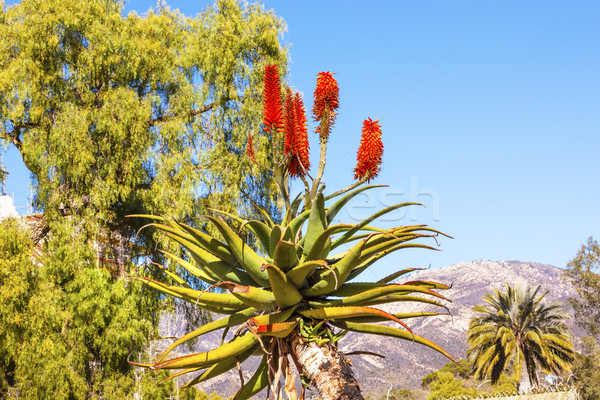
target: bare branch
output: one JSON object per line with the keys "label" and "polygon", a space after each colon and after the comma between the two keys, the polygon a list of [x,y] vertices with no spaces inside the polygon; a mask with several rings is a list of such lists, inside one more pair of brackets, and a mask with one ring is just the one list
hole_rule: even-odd
{"label": "bare branch", "polygon": [[249,157],[251,161],[264,169],[270,172],[273,172],[273,169],[270,168],[257,161],[255,158]]}
{"label": "bare branch", "polygon": [[[211,110],[219,103],[213,102],[199,109],[191,110],[185,117],[191,117],[199,115]],[[153,119],[149,121],[149,126],[154,126],[160,123],[179,117],[179,115],[168,114],[170,115],[164,115]]]}

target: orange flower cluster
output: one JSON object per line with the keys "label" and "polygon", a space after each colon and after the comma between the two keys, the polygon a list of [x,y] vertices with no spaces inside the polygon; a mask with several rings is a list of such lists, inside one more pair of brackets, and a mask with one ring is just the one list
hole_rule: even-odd
{"label": "orange flower cluster", "polygon": [[[264,129],[274,135],[279,132],[283,132],[283,150],[285,155],[289,156],[288,173],[293,177],[304,176],[310,166],[309,155],[309,143],[307,133],[306,114],[302,100],[298,93],[294,93],[288,88],[286,92],[285,104],[282,104],[280,79],[276,65],[269,65],[265,67],[263,92],[263,119]],[[247,151],[248,156],[254,160],[254,150],[251,146],[253,139],[249,136]]]}
{"label": "orange flower cluster", "polygon": [[314,99],[313,112],[314,120],[320,122],[319,128],[318,126],[315,132],[319,133],[321,138],[327,138],[333,125],[336,115],[335,111],[339,106],[339,89],[338,84],[331,72],[319,72],[317,79],[317,85],[314,94]]}
{"label": "orange flower cluster", "polygon": [[357,164],[354,170],[354,178],[359,179],[366,178],[368,182],[378,174],[380,170],[380,166],[382,162],[383,146],[381,138],[381,127],[378,120],[374,121],[369,118],[363,121],[362,133],[360,145],[357,154]]}
{"label": "orange flower cluster", "polygon": [[252,136],[251,133],[249,133],[246,147],[246,151],[247,155],[251,160],[255,160],[255,154]]}
{"label": "orange flower cluster", "polygon": [[[283,152],[288,160],[287,171],[291,177],[301,177],[305,176],[310,167],[309,148],[306,113],[302,99],[299,94],[288,88],[285,94],[285,102],[282,101],[281,86],[277,66],[271,65],[265,67],[264,75],[263,114],[264,129],[273,135],[275,149],[279,149],[280,140],[283,139]],[[317,77],[317,84],[314,94],[313,117],[319,124],[316,130],[322,140],[321,145],[323,150],[339,108],[339,89],[337,81],[330,72],[320,72]],[[361,142],[357,154],[357,164],[354,170],[354,179],[364,179],[368,182],[378,175],[382,161],[383,147],[381,136],[381,127],[378,120],[374,121],[369,118],[363,122]],[[248,157],[255,162],[255,155],[252,136],[249,134],[246,150]],[[283,137],[277,135],[282,133]]]}
{"label": "orange flower cluster", "polygon": [[291,150],[292,151],[296,128],[296,121],[295,108],[293,103],[294,97],[292,91],[288,88],[286,91],[284,113],[284,150],[285,154],[290,154]]}
{"label": "orange flower cluster", "polygon": [[265,131],[268,131],[274,134],[277,131],[283,128],[283,112],[281,94],[280,78],[279,77],[277,65],[266,65],[264,73],[264,85],[263,108],[263,122]]}
{"label": "orange flower cluster", "polygon": [[309,143],[307,131],[307,120],[304,105],[299,93],[292,95],[292,91],[289,88],[287,91],[285,109],[285,123],[284,146],[284,151],[286,155],[291,155],[290,162],[288,169],[291,177],[304,176],[306,171],[310,168],[309,151]]}

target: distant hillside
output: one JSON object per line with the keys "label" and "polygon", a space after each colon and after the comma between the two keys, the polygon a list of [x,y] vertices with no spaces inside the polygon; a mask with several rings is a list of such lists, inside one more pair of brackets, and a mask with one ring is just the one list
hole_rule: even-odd
{"label": "distant hillside", "polygon": [[[532,285],[542,285],[543,290],[549,290],[547,300],[558,299],[566,303],[568,299],[575,296],[574,289],[561,280],[562,270],[553,266],[515,261],[477,261],[468,263],[462,263],[434,270],[419,271],[399,281],[426,280],[452,284],[452,288],[441,293],[453,301],[447,305],[453,317],[443,316],[416,319],[407,321],[414,333],[432,340],[446,349],[455,359],[464,358],[466,353],[466,333],[470,319],[475,315],[470,308],[480,303],[483,296],[495,288],[501,288],[505,282],[528,282]],[[350,333],[340,341],[341,350],[346,353],[359,350],[366,350],[384,355],[385,359],[372,356],[358,355],[350,356],[356,375],[364,394],[369,394],[385,391],[391,384],[398,384],[404,387],[419,387],[422,379],[425,375],[442,367],[448,360],[443,356],[427,347],[397,339],[354,333]],[[224,397],[233,394],[239,386],[238,372],[231,372],[197,387],[208,393],[216,391]],[[431,307],[407,303],[388,305],[385,309],[390,312],[422,311],[434,309]],[[212,338],[198,343],[197,350],[202,351],[214,347],[220,338],[220,333],[215,333]],[[245,363],[244,374],[250,377],[256,360]],[[180,329],[175,332],[172,324],[171,335],[181,335],[185,333]],[[575,328],[575,336],[582,333]],[[570,324],[574,329],[572,320]]]}
{"label": "distant hillside", "polygon": [[[414,333],[427,338],[444,347],[455,359],[464,358],[466,354],[466,334],[470,320],[475,315],[470,308],[481,303],[482,296],[496,288],[502,288],[505,282],[527,282],[533,285],[541,285],[544,291],[549,290],[547,300],[557,299],[567,303],[568,299],[575,296],[575,290],[561,279],[562,270],[553,266],[515,261],[476,261],[468,263],[462,263],[435,270],[420,271],[403,280],[426,280],[452,284],[452,288],[441,293],[453,301],[447,305],[452,315],[415,319],[408,322]],[[448,361],[445,357],[430,349],[420,345],[378,336],[350,334],[341,343],[342,351],[349,352],[361,349],[367,349],[386,356],[385,359],[368,356],[352,356],[352,362],[359,376],[358,380],[365,393],[380,391],[394,383],[409,387],[419,387],[422,379],[425,375],[440,368]],[[435,307],[394,304],[384,308],[390,312],[405,312],[411,310],[433,310]],[[582,334],[574,325],[574,321],[569,322],[576,336]]]}

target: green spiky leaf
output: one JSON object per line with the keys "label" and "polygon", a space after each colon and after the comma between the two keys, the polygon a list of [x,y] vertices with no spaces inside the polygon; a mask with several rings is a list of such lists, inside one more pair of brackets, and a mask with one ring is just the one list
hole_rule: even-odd
{"label": "green spiky leaf", "polygon": [[332,321],[333,325],[339,328],[361,333],[365,333],[393,337],[410,341],[416,342],[431,348],[437,351],[453,361],[452,356],[440,346],[422,337],[397,328],[379,325],[358,323],[347,321]]}
{"label": "green spiky leaf", "polygon": [[302,295],[294,285],[288,278],[283,271],[273,264],[266,264],[262,267],[267,271],[271,285],[272,292],[276,300],[277,305],[285,308],[293,306],[299,303],[303,299]]}
{"label": "green spiky leaf", "polygon": [[205,352],[182,356],[154,364],[151,368],[156,370],[165,369],[172,369],[195,368],[209,367],[219,362],[229,358],[238,356],[256,345],[258,340],[251,332],[244,335],[236,338],[230,342],[222,345],[215,349]]}
{"label": "green spiky leaf", "polygon": [[263,389],[268,385],[268,373],[267,356],[265,355],[255,373],[252,377],[232,398],[232,400],[245,400],[250,398],[259,392]]}
{"label": "green spiky leaf", "polygon": [[261,266],[268,261],[259,255],[249,246],[222,220],[218,218],[208,216],[207,218],[214,224],[225,239],[231,251],[241,266],[250,276],[255,282],[264,287],[270,287],[270,286],[267,274],[263,271],[261,271]]}

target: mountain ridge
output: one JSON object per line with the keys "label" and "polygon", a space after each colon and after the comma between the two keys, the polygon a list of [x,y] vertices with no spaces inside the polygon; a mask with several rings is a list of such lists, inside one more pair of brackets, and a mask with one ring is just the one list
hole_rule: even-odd
{"label": "mountain ridge", "polygon": [[[479,261],[458,263],[442,268],[417,271],[400,280],[401,283],[410,280],[429,280],[453,285],[450,289],[438,291],[453,302],[446,304],[452,316],[436,316],[407,321],[415,334],[422,336],[440,345],[452,355],[455,360],[466,357],[466,333],[471,319],[475,316],[472,307],[481,303],[484,295],[496,289],[502,289],[505,282],[515,283],[526,282],[534,286],[540,285],[543,292],[549,290],[546,300],[557,300],[567,304],[568,299],[576,296],[575,290],[561,278],[563,271],[554,266],[531,262],[509,261]],[[411,388],[419,387],[423,377],[429,373],[438,370],[450,360],[426,347],[382,337],[364,335],[353,339],[354,334],[345,342],[341,343],[341,350],[344,352],[357,351],[360,347],[378,350],[370,350],[387,356],[383,360],[372,357],[353,358],[354,369],[359,375],[359,382],[367,394],[374,392],[383,385],[399,384]],[[392,313],[412,311],[434,311],[436,307],[420,304],[410,305],[398,303],[381,306],[381,308]],[[568,324],[574,331],[576,338],[580,332],[571,319]]]}

